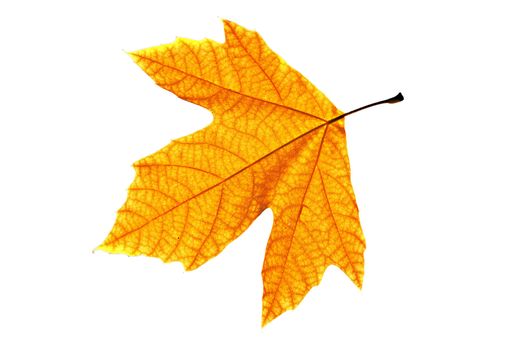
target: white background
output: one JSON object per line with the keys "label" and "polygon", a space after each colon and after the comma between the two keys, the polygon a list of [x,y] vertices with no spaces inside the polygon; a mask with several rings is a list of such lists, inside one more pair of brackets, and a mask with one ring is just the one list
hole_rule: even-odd
{"label": "white background", "polygon": [[[0,349],[300,349],[527,349],[527,194],[526,19],[522,1],[363,1],[261,1],[169,1],[5,1],[0,6],[0,324]],[[272,48],[322,90],[344,112],[402,91],[407,99],[398,105],[385,105],[356,114],[346,121],[353,180],[368,246],[363,291],[359,291],[337,268],[329,267],[320,286],[313,289],[297,309],[260,328],[262,282],[260,272],[266,243],[272,224],[272,214],[267,210],[242,236],[217,257],[194,272],[184,272],[179,263],[165,264],[158,260],[91,252],[107,235],[134,175],[131,164],[175,139],[206,126],[212,120],[208,111],[179,99],[156,86],[124,52],[174,41],[176,36],[223,41],[221,17],[258,31]]]}

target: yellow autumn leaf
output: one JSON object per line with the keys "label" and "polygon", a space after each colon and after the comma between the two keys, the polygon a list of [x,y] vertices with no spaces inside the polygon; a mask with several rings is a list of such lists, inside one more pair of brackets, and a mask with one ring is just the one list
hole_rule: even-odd
{"label": "yellow autumn leaf", "polygon": [[[224,21],[225,40],[223,44],[207,39],[201,40],[179,39],[172,43],[134,52],[129,55],[157,84],[184,99],[209,109],[215,117],[209,127],[174,141],[159,151],[135,163],[136,177],[129,189],[127,201],[119,211],[115,224],[107,238],[98,248],[107,252],[157,257],[166,262],[180,261],[187,270],[195,269],[217,255],[246,229],[264,209],[271,208],[274,216],[274,224],[267,246],[262,273],[264,288],[262,307],[262,325],[266,324],[285,311],[296,307],[312,287],[318,285],[328,265],[337,265],[360,288],[363,281],[365,240],[360,226],[357,206],[351,183],[343,119],[344,115],[316,88],[269,48],[258,34],[229,21]],[[401,94],[394,98],[373,104],[402,101]]]}

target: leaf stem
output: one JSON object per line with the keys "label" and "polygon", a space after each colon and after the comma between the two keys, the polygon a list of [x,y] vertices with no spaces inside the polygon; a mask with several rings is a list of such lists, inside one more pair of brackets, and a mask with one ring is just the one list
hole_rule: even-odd
{"label": "leaf stem", "polygon": [[400,102],[404,100],[403,94],[399,92],[397,95],[391,98],[380,101],[366,105],[351,111],[338,116],[328,121],[327,124],[330,124],[342,119],[347,116],[368,108],[378,105],[387,103],[392,104]]}

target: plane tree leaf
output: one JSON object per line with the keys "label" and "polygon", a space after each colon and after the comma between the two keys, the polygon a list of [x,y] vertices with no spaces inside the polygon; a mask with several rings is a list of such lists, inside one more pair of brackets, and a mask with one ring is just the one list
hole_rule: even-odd
{"label": "plane tree leaf", "polygon": [[[201,40],[179,39],[172,43],[130,53],[131,58],[160,86],[183,99],[209,109],[214,117],[212,124],[197,132],[173,141],[157,152],[134,163],[136,176],[128,191],[128,198],[118,213],[116,221],[107,239],[97,248],[108,252],[157,257],[166,262],[180,261],[187,270],[194,270],[217,255],[232,241],[245,231],[264,209],[271,208],[274,216],[273,228],[268,241],[262,272],[264,288],[262,304],[262,325],[266,324],[285,311],[296,307],[312,287],[319,284],[326,268],[335,264],[360,288],[363,282],[365,241],[360,225],[357,205],[351,183],[343,114],[312,84],[269,48],[258,34],[229,21],[224,21],[225,44],[208,39]],[[392,103],[402,99],[402,94],[399,99],[382,101]]]}

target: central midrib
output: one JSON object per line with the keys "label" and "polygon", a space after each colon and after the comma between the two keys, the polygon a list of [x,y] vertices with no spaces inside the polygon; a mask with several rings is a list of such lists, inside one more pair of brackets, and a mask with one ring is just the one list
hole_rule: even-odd
{"label": "central midrib", "polygon": [[[336,117],[319,125],[303,133],[284,144],[278,147],[238,170],[232,174],[213,185],[190,197],[178,203],[164,212],[157,215],[145,223],[132,230],[129,231],[107,243],[109,244],[125,237],[141,229],[156,220],[166,215],[186,203],[210,191],[226,182],[270,156],[313,132],[323,127],[331,124],[339,120],[338,117]],[[325,140],[322,138],[321,143]]]}

